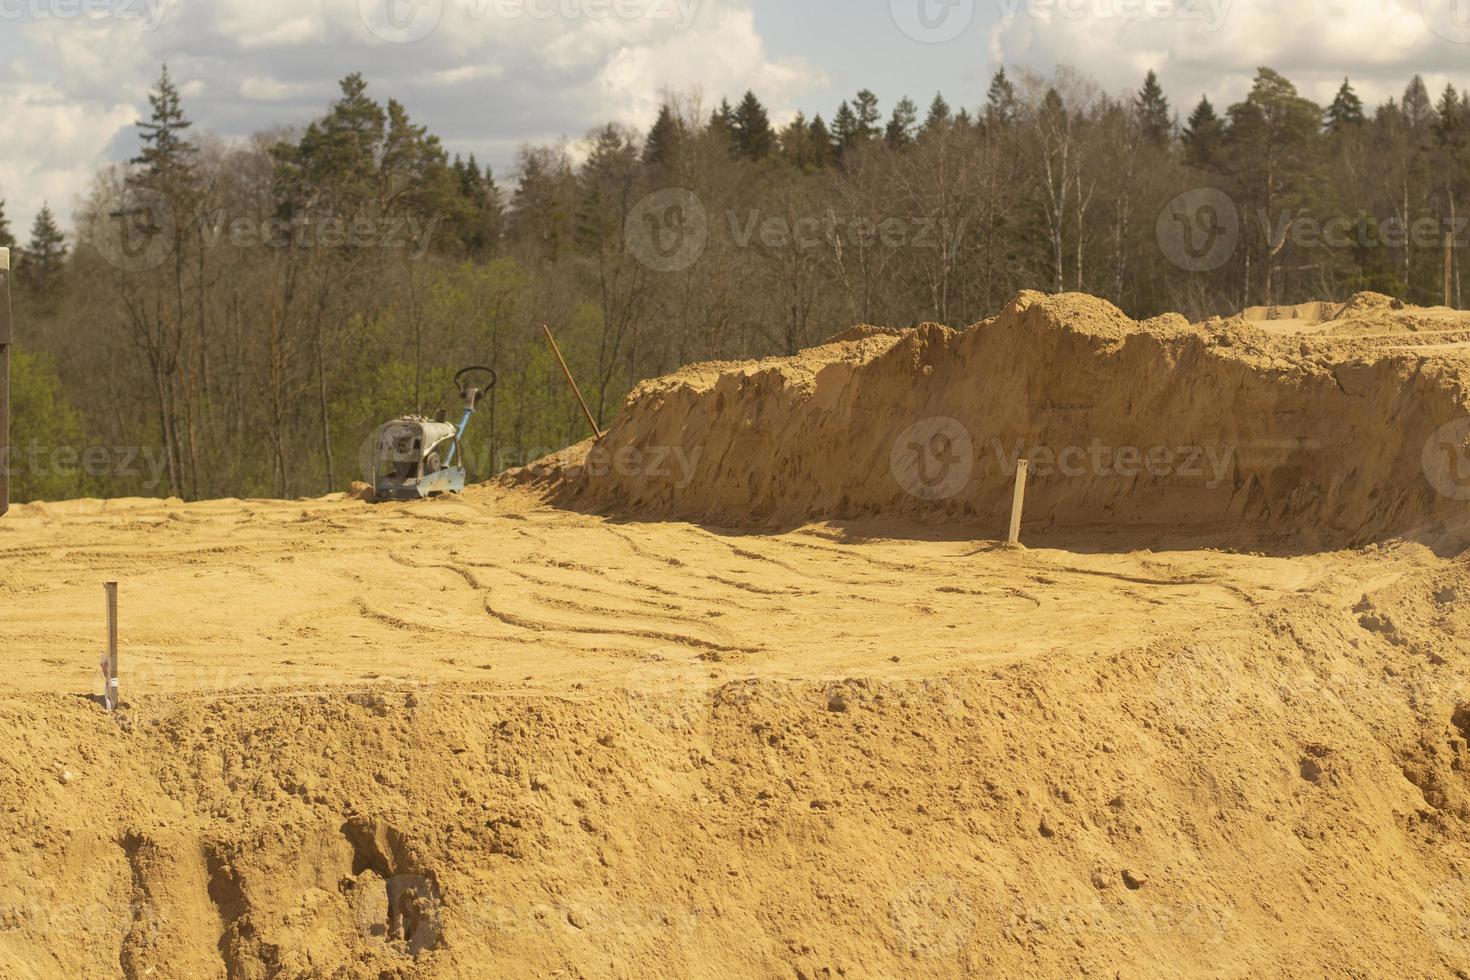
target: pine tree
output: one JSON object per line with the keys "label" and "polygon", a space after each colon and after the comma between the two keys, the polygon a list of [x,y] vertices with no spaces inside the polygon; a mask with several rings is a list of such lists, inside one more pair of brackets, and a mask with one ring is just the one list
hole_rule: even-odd
{"label": "pine tree", "polygon": [[914,141],[917,122],[918,107],[912,100],[905,96],[896,105],[885,130],[885,139],[890,147],[898,148],[909,145]]}
{"label": "pine tree", "polygon": [[1416,74],[1405,90],[1401,111],[1412,128],[1418,130],[1431,125],[1434,115],[1432,102],[1422,76]]}
{"label": "pine tree", "polygon": [[875,139],[882,133],[880,128],[881,116],[878,97],[871,90],[864,89],[857,94],[852,107],[856,118],[858,129],[858,138],[864,141]]}
{"label": "pine tree", "polygon": [[770,154],[775,144],[775,134],[770,124],[767,111],[751,90],[747,91],[733,114],[732,132],[734,151],[738,157],[755,161],[763,159]]}
{"label": "pine tree", "polygon": [[857,117],[848,102],[842,101],[834,117],[831,133],[835,152],[838,159],[860,140],[860,128]]}
{"label": "pine tree", "polygon": [[467,163],[456,156],[452,168],[459,194],[464,203],[464,212],[458,228],[458,237],[466,252],[473,256],[483,256],[493,253],[498,245],[503,227],[503,208],[491,167],[480,168],[472,153]]}
{"label": "pine tree", "polygon": [[1224,126],[1207,97],[1203,97],[1190,115],[1186,126],[1181,135],[1186,160],[1190,165],[1201,168],[1213,167],[1218,159],[1218,151],[1224,135]]}
{"label": "pine tree", "polygon": [[1155,71],[1149,70],[1142,88],[1135,99],[1134,106],[1144,137],[1158,146],[1166,146],[1170,141],[1172,130],[1172,121],[1168,99],[1165,97]]}
{"label": "pine tree", "polygon": [[720,104],[711,114],[708,127],[709,132],[718,139],[733,140],[734,111],[727,99],[722,99]]}
{"label": "pine tree", "polygon": [[807,120],[803,113],[799,112],[777,137],[780,155],[799,171],[810,174],[819,168],[819,155],[825,156],[814,139],[813,124]]}
{"label": "pine tree", "polygon": [[389,121],[388,113],[366,94],[367,84],[359,73],[352,73],[339,82],[340,98],[332,104],[325,116],[310,123],[297,143],[278,144],[272,151],[276,161],[276,183],[286,214],[302,214],[311,211],[342,217],[353,217],[377,199],[379,190],[379,158],[383,155]]}
{"label": "pine tree", "polygon": [[1435,134],[1441,146],[1456,141],[1464,121],[1464,103],[1452,83],[1448,83],[1436,106]]}
{"label": "pine tree", "polygon": [[670,105],[666,103],[661,106],[658,116],[646,138],[641,158],[645,164],[651,166],[668,166],[676,159],[679,145],[682,139],[682,126]]}
{"label": "pine tree", "polygon": [[[1265,67],[1260,68],[1247,98],[1227,109],[1228,124],[1221,156],[1234,180],[1234,195],[1242,212],[1275,215],[1300,206],[1312,196],[1321,138],[1322,107],[1300,95],[1294,84],[1277,72]],[[1254,247],[1258,253],[1262,303],[1269,305],[1278,301],[1275,285],[1275,270],[1291,240],[1289,235],[1256,240]]]}
{"label": "pine tree", "polygon": [[1341,132],[1347,128],[1362,125],[1365,121],[1364,109],[1362,101],[1351,86],[1349,79],[1345,78],[1334,99],[1325,112],[1324,123],[1327,132],[1335,134]]}
{"label": "pine tree", "polygon": [[5,203],[4,199],[0,199],[0,247],[11,248],[15,248],[16,242],[10,230],[9,221],[5,214]]}
{"label": "pine tree", "polygon": [[619,239],[624,215],[628,206],[637,172],[639,154],[633,142],[614,124],[608,123],[597,132],[593,147],[578,176],[579,190],[576,231],[580,242],[594,252]]}
{"label": "pine tree", "polygon": [[952,111],[950,106],[940,93],[937,93],[930,106],[922,129],[923,133],[933,133],[941,131],[953,123]]}
{"label": "pine tree", "polygon": [[820,169],[828,166],[834,158],[834,137],[821,115],[817,114],[812,121],[810,129],[813,158],[815,166]]}
{"label": "pine tree", "polygon": [[992,129],[1003,128],[1015,120],[1017,96],[1014,86],[1007,77],[1002,66],[994,75],[989,88],[983,117],[985,126]]}
{"label": "pine tree", "polygon": [[20,273],[36,292],[47,295],[58,282],[67,250],[64,238],[48,205],[44,204],[33,222],[30,241],[23,251],[19,268]]}
{"label": "pine tree", "polygon": [[150,120],[136,123],[143,147],[139,155],[129,162],[143,168],[143,183],[156,188],[171,187],[192,176],[192,160],[196,150],[184,135],[192,125],[183,112],[179,93],[164,65],[155,91],[148,96],[153,111]]}

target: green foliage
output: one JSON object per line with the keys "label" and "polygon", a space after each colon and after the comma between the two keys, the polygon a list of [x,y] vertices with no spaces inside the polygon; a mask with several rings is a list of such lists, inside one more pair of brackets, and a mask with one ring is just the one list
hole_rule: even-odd
{"label": "green foliage", "polygon": [[44,353],[13,349],[11,360],[11,496],[17,502],[59,499],[86,495],[97,482],[83,470],[87,451],[82,416],[68,399],[52,358]]}
{"label": "green foliage", "polygon": [[[149,491],[183,496],[323,494],[359,477],[359,449],[381,422],[408,412],[457,414],[449,375],[467,363],[492,366],[501,382],[469,430],[470,467],[480,477],[584,439],[587,427],[544,341],[541,324],[553,329],[595,415],[606,425],[634,383],[693,361],[767,356],[807,347],[851,323],[967,325],[995,311],[1020,289],[1081,289],[1110,299],[1136,317],[1177,309],[1196,319],[1254,304],[1340,298],[1367,287],[1419,302],[1438,301],[1443,257],[1436,241],[1399,241],[1394,229],[1466,214],[1470,182],[1470,104],[1451,86],[1431,106],[1422,79],[1368,117],[1347,84],[1324,114],[1278,73],[1262,68],[1248,94],[1222,115],[1201,99],[1178,136],[1168,97],[1152,72],[1132,97],[1108,98],[1070,71],[1046,79],[995,72],[979,120],[936,95],[925,116],[905,97],[882,126],[877,95],[864,89],[829,117],[796,113],[777,135],[753,94],[704,115],[670,99],[643,138],[618,125],[596,129],[576,162],[565,144],[523,147],[503,192],[475,158],[454,158],[397,100],[374,100],[363,77],[350,74],[324,113],[289,140],[260,138],[205,155],[190,150],[186,110],[166,72],[160,78],[135,164],[101,176],[82,220],[114,208],[134,187],[159,185],[181,209],[254,224],[350,222],[431,229],[412,252],[376,241],[217,244],[182,233],[172,261],[146,272],[119,271],[91,247],[68,250],[50,213],[21,261],[17,309],[30,335],[53,353],[76,410],[48,413],[108,446],[143,445],[160,463],[161,487],[131,477],[48,486],[45,494]],[[1238,239],[1213,268],[1188,272],[1162,247],[1160,217],[1200,188],[1224,190],[1239,219]],[[1297,220],[1346,223],[1346,241],[1329,246],[1288,233]],[[27,264],[51,285],[42,303]],[[658,195],[683,187],[698,203]],[[653,249],[629,227],[654,231]]]}

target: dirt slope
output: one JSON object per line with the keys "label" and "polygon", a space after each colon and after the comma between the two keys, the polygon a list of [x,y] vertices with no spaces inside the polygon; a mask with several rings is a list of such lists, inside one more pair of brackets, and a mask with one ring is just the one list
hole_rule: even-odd
{"label": "dirt slope", "polygon": [[[1349,544],[1466,522],[1465,500],[1440,493],[1424,476],[1426,447],[1441,429],[1466,417],[1470,360],[1456,345],[1470,337],[1470,317],[1445,311],[1391,311],[1368,293],[1333,312],[1335,328],[1326,334],[1281,336],[1255,327],[1256,314],[1192,327],[1176,316],[1136,323],[1104,301],[1081,295],[1021,294],[1002,314],[962,332],[937,326],[833,344],[790,359],[696,367],[640,386],[597,450],[563,458],[556,499],[608,511],[756,526],[877,515],[972,521],[997,533],[1009,512],[1015,459],[1034,456],[1027,519],[1034,527],[1117,525],[1210,529],[1204,541],[1253,532],[1307,547]],[[905,458],[911,448],[926,455],[935,438],[943,440],[928,461]],[[1437,445],[1428,465],[1445,466]]]}

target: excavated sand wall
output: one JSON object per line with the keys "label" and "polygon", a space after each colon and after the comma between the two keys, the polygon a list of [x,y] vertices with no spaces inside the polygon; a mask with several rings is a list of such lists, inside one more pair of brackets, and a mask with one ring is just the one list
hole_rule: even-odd
{"label": "excavated sand wall", "polygon": [[1464,378],[1454,361],[1268,336],[1240,321],[1191,326],[1178,316],[1138,323],[1104,301],[1076,294],[1048,297],[1029,292],[991,320],[959,332],[931,324],[906,333],[846,340],[790,358],[737,365],[704,365],[639,386],[603,442],[562,473],[558,494],[569,502],[623,513],[708,521],[737,526],[870,516],[961,519],[1000,529],[1009,513],[1017,457],[1032,459],[1025,518],[1032,528],[1101,524],[1194,527],[1228,525],[1278,533],[1307,544],[1362,541],[1465,522],[1464,496],[1436,488],[1425,458],[1454,448],[1435,444],[1443,427],[1467,416]]}

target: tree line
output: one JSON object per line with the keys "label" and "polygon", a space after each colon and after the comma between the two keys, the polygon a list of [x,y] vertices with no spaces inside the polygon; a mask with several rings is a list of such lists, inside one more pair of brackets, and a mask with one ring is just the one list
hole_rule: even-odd
{"label": "tree line", "polygon": [[[523,147],[505,187],[473,158],[456,158],[394,98],[380,101],[354,73],[318,120],[233,141],[196,133],[166,67],[155,86],[132,161],[100,169],[67,235],[46,204],[23,245],[14,241],[0,201],[0,243],[16,249],[18,349],[14,367],[13,489],[20,500],[84,495],[301,496],[344,490],[361,475],[362,444],[381,420],[452,406],[451,373],[470,362],[494,367],[501,382],[471,432],[470,466],[480,477],[564,446],[586,433],[539,329],[555,331],[600,423],[607,424],[633,383],[692,361],[792,353],[854,323],[968,325],[994,312],[1019,289],[1090,291],[1141,317],[1179,310],[1194,319],[1256,305],[1339,298],[1369,288],[1420,304],[1442,300],[1444,231],[1464,245],[1462,197],[1470,177],[1470,91],[1430,95],[1421,77],[1370,113],[1347,80],[1327,107],[1314,104],[1277,72],[1263,67],[1241,100],[1220,110],[1203,98],[1182,119],[1151,71],[1137,91],[1113,96],[1067,68],[1047,78],[996,71],[982,105],[955,108],[939,94],[924,109],[906,96],[887,110],[865,89],[825,117],[800,113],[778,127],[755,94],[709,106],[697,96],[670,96],[646,134],[609,123],[579,142]],[[1460,302],[1459,258],[1452,267],[1453,300]]]}

